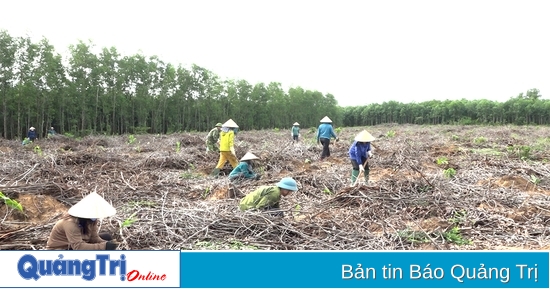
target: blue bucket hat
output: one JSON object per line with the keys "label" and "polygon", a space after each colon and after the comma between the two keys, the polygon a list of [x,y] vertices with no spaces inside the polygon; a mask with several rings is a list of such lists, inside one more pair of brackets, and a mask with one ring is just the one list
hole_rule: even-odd
{"label": "blue bucket hat", "polygon": [[290,190],[292,191],[296,191],[298,190],[296,181],[293,179],[289,177],[284,177],[286,178],[282,178],[277,184],[278,187],[284,189]]}

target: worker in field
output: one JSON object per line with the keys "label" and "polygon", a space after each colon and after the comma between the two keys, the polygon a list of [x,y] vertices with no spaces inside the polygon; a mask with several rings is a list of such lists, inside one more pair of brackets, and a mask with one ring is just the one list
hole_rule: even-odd
{"label": "worker in field", "polygon": [[47,133],[48,133],[48,137],[56,135],[56,131],[55,131],[54,127],[50,127],[50,128]]}
{"label": "worker in field", "polygon": [[289,177],[284,177],[274,186],[261,186],[252,192],[248,194],[240,201],[239,208],[242,211],[252,210],[273,211],[274,215],[282,216],[283,212],[280,209],[280,204],[281,196],[285,197],[298,190],[297,184],[295,180]]}
{"label": "worker in field", "polygon": [[46,249],[49,250],[116,250],[118,244],[112,240],[112,236],[108,233],[99,233],[99,219],[115,215],[117,210],[112,206],[96,192],[92,192],[68,210],[68,211],[53,227],[47,242]]}
{"label": "worker in field", "polygon": [[229,178],[232,183],[236,183],[245,180],[258,180],[261,176],[253,171],[252,164],[253,160],[259,159],[257,156],[249,152],[247,152],[241,159],[237,167],[234,168],[229,175]]}
{"label": "worker in field", "polygon": [[317,144],[322,144],[323,148],[320,160],[326,159],[324,158],[330,157],[330,141],[331,137],[335,138],[338,142],[338,138],[334,131],[331,119],[326,116],[320,121],[321,123],[318,128],[317,133]]}
{"label": "worker in field", "polygon": [[229,162],[233,168],[237,167],[238,163],[234,146],[234,142],[235,136],[234,130],[238,128],[238,126],[231,118],[222,125],[220,136],[220,142],[219,153],[220,155],[218,163],[210,175],[214,176],[218,176],[221,170],[224,166],[226,162]]}
{"label": "worker in field", "polygon": [[27,136],[30,142],[34,142],[37,138],[37,133],[34,127],[30,127],[28,131]]}
{"label": "worker in field", "polygon": [[368,161],[369,157],[373,156],[371,145],[371,141],[374,141],[375,139],[370,133],[365,130],[363,130],[355,137],[354,141],[349,150],[349,156],[351,161],[352,167],[351,181],[353,186],[355,184],[360,173],[363,173],[364,178],[365,182],[369,182],[369,174],[370,170]]}
{"label": "worker in field", "polygon": [[291,127],[291,135],[294,141],[297,142],[300,135],[300,129],[299,124],[300,123],[296,122],[293,125],[292,129]]}
{"label": "worker in field", "polygon": [[219,153],[219,149],[218,146],[220,133],[222,125],[222,123],[217,123],[213,129],[211,129],[206,138],[206,152],[212,151],[213,152]]}

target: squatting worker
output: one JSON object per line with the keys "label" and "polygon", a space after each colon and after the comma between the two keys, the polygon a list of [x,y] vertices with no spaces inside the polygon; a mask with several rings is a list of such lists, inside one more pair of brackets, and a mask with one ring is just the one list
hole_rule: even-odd
{"label": "squatting worker", "polygon": [[[293,178],[285,177],[280,180],[275,186],[261,186],[252,192],[248,194],[240,201],[239,208],[242,211],[250,210],[253,209],[265,211],[278,211],[280,208],[280,203],[281,195],[285,197],[298,190],[297,183]],[[278,215],[283,215],[280,211]]]}
{"label": "squatting worker", "polygon": [[68,211],[53,227],[47,242],[46,249],[49,250],[116,250],[118,244],[112,241],[112,236],[108,233],[99,233],[99,219],[115,215],[117,210],[108,203],[108,202],[95,192],[92,192],[75,205],[71,207]]}

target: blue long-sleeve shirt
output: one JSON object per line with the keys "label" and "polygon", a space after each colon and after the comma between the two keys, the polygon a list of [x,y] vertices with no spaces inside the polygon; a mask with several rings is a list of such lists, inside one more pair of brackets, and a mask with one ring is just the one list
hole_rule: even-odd
{"label": "blue long-sleeve shirt", "polygon": [[321,140],[319,139],[322,138],[329,139],[332,137],[337,138],[336,134],[335,133],[331,124],[323,123],[318,127],[317,134],[317,141]]}
{"label": "blue long-sleeve shirt", "polygon": [[354,141],[349,150],[349,153],[350,159],[354,160],[359,164],[363,164],[368,158],[368,153],[371,149],[370,141],[365,143],[363,142]]}
{"label": "blue long-sleeve shirt", "polygon": [[253,172],[251,167],[247,162],[243,161],[239,163],[238,166],[233,169],[229,175],[229,178],[235,177],[241,174],[246,178],[252,178],[256,177],[256,173]]}

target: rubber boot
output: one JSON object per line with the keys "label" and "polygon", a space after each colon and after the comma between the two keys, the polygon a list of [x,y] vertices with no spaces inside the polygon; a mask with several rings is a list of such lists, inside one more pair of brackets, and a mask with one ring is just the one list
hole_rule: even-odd
{"label": "rubber boot", "polygon": [[358,171],[360,170],[352,170],[351,179],[351,184],[354,185],[360,172]]}
{"label": "rubber boot", "polygon": [[365,169],[364,172],[364,179],[366,184],[368,184],[369,180],[369,177],[370,169]]}
{"label": "rubber boot", "polygon": [[215,176],[215,177],[219,176],[220,173],[220,169],[219,168],[215,168],[210,175],[211,176]]}

